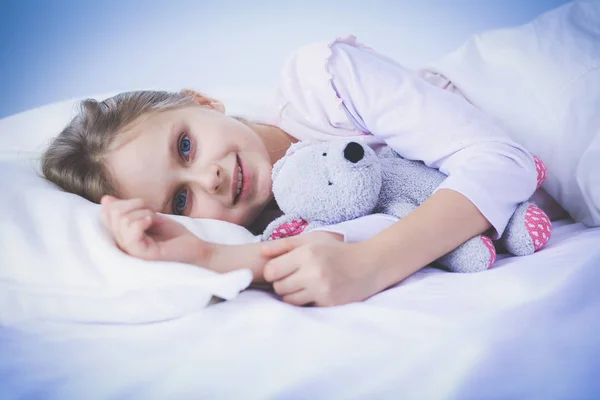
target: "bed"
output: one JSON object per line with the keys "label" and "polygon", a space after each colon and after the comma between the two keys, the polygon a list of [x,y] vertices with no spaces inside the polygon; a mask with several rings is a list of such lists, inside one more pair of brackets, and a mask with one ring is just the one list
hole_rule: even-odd
{"label": "bed", "polygon": [[242,398],[246,399],[417,398],[429,399],[454,398],[571,398],[597,398],[600,388],[597,373],[600,363],[600,247],[600,228],[589,229],[565,219],[554,223],[555,233],[546,250],[528,257],[500,259],[494,269],[480,274],[450,274],[432,268],[425,269],[400,284],[361,303],[333,308],[300,308],[283,304],[272,294],[256,290],[246,290],[230,301],[218,303],[176,319],[138,324],[83,324],[50,322],[0,331],[0,377],[5,398],[88,399]]}
{"label": "bed", "polygon": [[[544,144],[528,143],[547,163],[551,172],[545,188],[585,225],[567,217],[553,222],[553,236],[544,250],[527,257],[500,256],[493,269],[478,274],[451,274],[429,266],[395,286],[362,302],[331,308],[296,307],[285,304],[271,292],[251,288],[248,270],[222,275],[200,268],[174,263],[140,261],[121,253],[99,221],[99,206],[57,189],[37,175],[37,157],[47,142],[72,117],[77,99],[52,104],[0,120],[0,387],[0,399],[197,399],[201,398],[284,399],[530,399],[594,399],[600,397],[600,245],[600,229],[597,225],[600,159],[600,92],[583,98],[577,86],[560,86],[563,101],[574,100],[565,109],[578,111],[560,117],[553,126],[544,123],[547,110],[532,109],[525,88],[521,97],[505,96],[502,82],[497,82],[498,92],[478,92],[479,81],[501,76],[495,62],[470,71],[458,68],[473,54],[473,42],[480,56],[488,51],[523,50],[523,57],[532,56],[531,43],[542,43],[541,28],[566,40],[588,40],[585,55],[573,61],[575,47],[568,45],[570,61],[562,64],[567,73],[556,75],[570,82],[599,88],[600,2],[582,1],[562,7],[523,27],[484,34],[429,69],[434,72],[449,72],[460,84],[469,98],[487,108],[511,131],[519,131],[518,123],[526,124],[532,137],[544,135]],[[223,243],[246,243],[258,240],[245,229],[219,221],[178,219],[201,238]],[[586,143],[557,157],[574,127]],[[253,114],[251,105],[221,96],[238,114]],[[539,46],[540,53],[561,57],[552,46]],[[536,77],[537,86],[549,81],[541,70]],[[522,58],[515,66],[539,66]],[[236,89],[256,96],[256,88]]]}

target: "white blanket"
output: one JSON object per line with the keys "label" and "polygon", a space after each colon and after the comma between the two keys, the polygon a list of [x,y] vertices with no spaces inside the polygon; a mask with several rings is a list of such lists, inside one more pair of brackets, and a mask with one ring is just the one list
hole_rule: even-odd
{"label": "white blanket", "polygon": [[581,224],[556,223],[554,236],[546,249],[531,256],[501,259],[491,271],[475,274],[452,274],[433,269],[425,269],[398,285],[364,302],[333,308],[299,308],[286,305],[269,293],[247,290],[233,300],[208,307],[183,318],[151,324],[47,324],[0,331],[0,385],[3,399],[39,397],[46,399],[189,399],[212,398],[268,399],[411,398],[419,399],[486,398],[511,399],[579,399],[600,397],[597,372],[600,367],[600,248],[600,228],[585,229]]}
{"label": "white blanket", "polygon": [[548,176],[543,188],[566,209],[573,218],[590,226],[600,226],[600,111],[600,13],[600,0],[580,0],[569,3],[542,15],[522,26],[486,31],[472,37],[461,47],[430,66],[424,72],[433,72],[446,77],[475,105],[494,118],[508,131],[515,140],[544,161],[548,169]]}

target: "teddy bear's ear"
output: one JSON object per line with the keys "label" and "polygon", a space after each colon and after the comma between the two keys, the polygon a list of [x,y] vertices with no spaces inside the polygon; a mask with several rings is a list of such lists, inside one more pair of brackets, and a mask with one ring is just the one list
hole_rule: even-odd
{"label": "teddy bear's ear", "polygon": [[309,141],[300,141],[291,145],[286,152],[285,157],[288,157],[299,150],[304,147],[306,147],[312,144],[316,144]]}
{"label": "teddy bear's ear", "polygon": [[306,147],[314,143],[307,141],[302,141],[293,144],[290,146],[283,157],[274,164],[272,171],[272,180],[275,180],[279,172],[285,163],[287,159],[291,157],[296,152],[302,148]]}

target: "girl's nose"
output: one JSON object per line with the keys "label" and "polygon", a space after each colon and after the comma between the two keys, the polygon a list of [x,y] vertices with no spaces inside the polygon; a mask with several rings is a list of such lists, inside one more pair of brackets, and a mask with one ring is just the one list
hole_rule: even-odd
{"label": "girl's nose", "polygon": [[207,193],[213,194],[217,194],[222,190],[224,182],[224,174],[222,169],[217,165],[211,165],[206,168],[201,172],[200,179],[200,183]]}

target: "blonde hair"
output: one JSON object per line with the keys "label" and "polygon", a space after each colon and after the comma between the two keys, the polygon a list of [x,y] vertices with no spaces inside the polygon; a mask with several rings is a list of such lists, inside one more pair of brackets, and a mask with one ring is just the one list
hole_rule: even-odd
{"label": "blonde hair", "polygon": [[80,111],[52,142],[42,156],[42,172],[45,178],[64,190],[81,196],[97,204],[104,194],[118,195],[115,184],[110,175],[104,161],[106,153],[117,136],[137,119],[150,113],[180,108],[196,104],[193,92],[186,91],[178,92],[154,91],[135,91],[122,93],[102,101],[87,99],[81,102]]}

